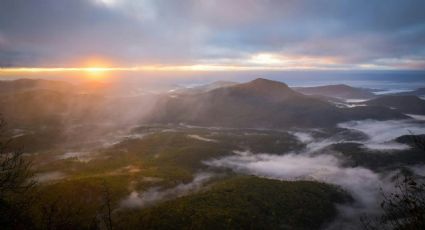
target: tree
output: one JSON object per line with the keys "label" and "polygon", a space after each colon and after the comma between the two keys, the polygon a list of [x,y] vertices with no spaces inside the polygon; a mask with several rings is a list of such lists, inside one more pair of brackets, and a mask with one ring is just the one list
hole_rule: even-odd
{"label": "tree", "polygon": [[10,141],[5,135],[6,129],[5,131],[6,124],[0,116],[0,226],[7,228],[17,228],[29,222],[31,218],[27,218],[31,197],[27,196],[30,189],[34,188],[35,182],[31,179],[32,175],[30,169],[31,163],[25,159],[22,151],[10,149],[9,147]]}
{"label": "tree", "polygon": [[103,189],[102,194],[103,192],[102,196],[103,204],[101,210],[101,217],[103,222],[106,227],[107,230],[112,230],[113,228],[112,213],[111,196],[109,187],[106,182],[107,181],[103,181],[102,186]]}
{"label": "tree", "polygon": [[[383,199],[380,205],[383,213],[379,218],[375,220],[365,217],[361,220],[365,229],[371,230],[386,229],[409,230],[420,230],[425,229],[425,178],[417,177],[411,175],[407,175],[397,181],[395,185],[395,191],[387,193],[383,192]],[[414,146],[425,153],[425,139],[421,136],[410,135]]]}

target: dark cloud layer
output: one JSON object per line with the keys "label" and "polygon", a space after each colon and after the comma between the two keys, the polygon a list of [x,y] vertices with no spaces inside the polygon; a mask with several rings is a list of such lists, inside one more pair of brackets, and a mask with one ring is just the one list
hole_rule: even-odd
{"label": "dark cloud layer", "polygon": [[260,53],[267,53],[290,59],[294,57],[327,58],[332,60],[331,65],[342,66],[390,67],[404,69],[425,69],[425,43],[425,1],[419,0],[352,1],[330,0],[305,1],[255,0],[190,0],[184,1],[144,0],[0,0],[0,64],[4,66],[72,66],[85,57],[93,55],[107,57],[117,63],[129,65],[160,64],[195,64],[199,63],[218,64],[239,64]]}

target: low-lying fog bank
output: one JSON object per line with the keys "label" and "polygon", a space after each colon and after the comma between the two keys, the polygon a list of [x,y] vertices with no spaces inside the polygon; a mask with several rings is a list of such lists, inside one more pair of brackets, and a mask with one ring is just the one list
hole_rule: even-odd
{"label": "low-lying fog bank", "polygon": [[425,123],[413,120],[406,119],[408,120],[398,120],[378,121],[372,120],[352,121],[344,123],[337,125],[342,128],[350,129],[360,131],[368,136],[368,140],[362,143],[366,148],[385,151],[400,150],[410,148],[405,144],[398,143],[394,141],[397,137],[412,134],[417,135],[425,133]]}
{"label": "low-lying fog bank", "polygon": [[[234,151],[234,155],[208,160],[203,163],[214,168],[230,169],[238,173],[247,174],[282,180],[313,180],[338,185],[350,193],[356,201],[352,205],[339,206],[340,214],[337,220],[328,229],[359,229],[359,220],[362,215],[375,215],[379,213],[379,202],[382,198],[381,189],[387,192],[393,190],[396,176],[401,174],[399,170],[382,171],[378,172],[361,166],[351,167],[343,163],[346,158],[342,158],[332,150],[327,149],[329,145],[354,140],[345,140],[338,136],[334,136],[327,138],[314,138],[311,132],[292,132],[301,141],[307,145],[302,152],[291,152],[281,155],[263,153],[257,154],[247,151]],[[361,132],[368,137],[364,140],[357,140],[353,142],[363,144],[365,148],[379,151],[385,154],[410,148],[408,145],[395,142],[396,137],[411,134],[425,134],[425,123],[411,120],[377,121],[369,120],[340,123],[338,127]],[[424,164],[410,166],[406,166],[414,173],[422,176],[425,171]]]}
{"label": "low-lying fog bank", "polygon": [[192,181],[188,183],[182,183],[170,188],[152,187],[147,190],[142,192],[134,191],[126,198],[122,200],[120,204],[121,208],[140,208],[148,206],[157,203],[157,202],[171,199],[186,195],[192,192],[195,192],[202,188],[205,183],[212,179],[215,175],[211,173],[203,172],[195,175]]}

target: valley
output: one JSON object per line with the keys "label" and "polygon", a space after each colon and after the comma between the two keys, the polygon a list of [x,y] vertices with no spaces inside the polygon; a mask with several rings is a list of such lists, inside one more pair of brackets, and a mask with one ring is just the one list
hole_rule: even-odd
{"label": "valley", "polygon": [[[319,96],[302,95],[280,82],[258,79],[247,83],[226,85],[198,92],[190,89],[190,93],[171,96],[166,92],[146,97],[156,99],[154,104],[143,96],[140,101],[132,97],[120,98],[124,103],[115,104],[117,98],[86,94],[84,100],[79,100],[80,95],[67,93],[59,100],[51,100],[45,106],[43,97],[50,98],[55,86],[49,89],[49,94],[40,93],[40,89],[24,89],[22,93],[38,95],[25,100],[26,106],[16,100],[24,100],[6,93],[1,97],[6,118],[13,116],[5,131],[11,149],[20,149],[32,164],[33,179],[37,184],[37,193],[40,197],[31,211],[37,226],[43,226],[45,215],[55,219],[57,227],[67,220],[66,229],[87,229],[102,209],[102,192],[107,188],[114,222],[123,229],[141,226],[158,229],[198,228],[204,224],[214,228],[252,228],[257,221],[268,219],[266,225],[272,228],[284,224],[289,228],[310,229],[322,228],[337,229],[360,225],[360,215],[375,215],[378,211],[379,189],[390,189],[397,175],[409,174],[425,176],[425,154],[413,141],[425,134],[425,121],[407,115],[418,111],[406,110],[406,104],[418,109],[419,104],[401,103],[402,107],[393,99],[389,105],[385,103],[386,98],[399,96],[376,96],[357,107],[340,107],[333,102],[342,99],[327,100]],[[299,202],[318,207],[313,210],[304,205],[295,212],[285,212]],[[264,200],[260,210],[252,206],[255,199]],[[46,215],[45,205],[58,211]],[[242,220],[245,215],[253,216],[249,221]],[[193,209],[199,210],[194,218]],[[412,101],[422,100],[412,96]],[[174,210],[170,214],[163,210]],[[86,98],[96,98],[94,102]]]}

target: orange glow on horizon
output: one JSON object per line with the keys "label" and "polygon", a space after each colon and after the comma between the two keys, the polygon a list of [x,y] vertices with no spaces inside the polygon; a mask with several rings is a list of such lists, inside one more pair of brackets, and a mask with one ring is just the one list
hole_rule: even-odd
{"label": "orange glow on horizon", "polygon": [[95,56],[88,57],[74,62],[77,67],[20,67],[0,68],[0,75],[14,74],[39,73],[49,72],[68,73],[76,73],[81,74],[85,77],[97,79],[106,77],[111,75],[111,72],[209,72],[232,71],[274,71],[297,70],[341,70],[364,69],[390,69],[386,66],[370,65],[362,65],[348,66],[340,65],[338,58],[330,57],[301,56],[297,55],[286,55],[271,53],[258,53],[248,57],[239,59],[202,61],[198,64],[180,65],[164,65],[160,64],[154,65],[118,66],[112,59],[108,59],[103,57]]}
{"label": "orange glow on horizon", "polygon": [[100,80],[105,78],[106,76],[107,78],[107,70],[105,68],[101,67],[87,67],[89,68],[85,68],[85,70],[87,78],[91,79],[92,80]]}
{"label": "orange glow on horizon", "polygon": [[317,60],[313,60],[323,65],[318,65],[312,64],[310,59],[306,58],[301,59],[292,63],[290,61],[284,60],[279,63],[271,56],[259,56],[254,58],[251,65],[246,64],[236,65],[222,65],[206,64],[184,65],[150,65],[126,67],[108,67],[108,65],[97,64],[87,65],[80,67],[20,67],[0,68],[0,75],[15,74],[38,73],[80,73],[99,78],[102,76],[106,76],[112,72],[210,72],[233,71],[274,71],[297,70],[348,70],[360,68],[361,69],[371,69],[375,68],[382,69],[392,69],[384,66],[370,65],[371,66],[360,65],[352,67],[345,67],[331,64],[336,64],[333,60],[324,59],[319,62]]}
{"label": "orange glow on horizon", "polygon": [[307,70],[312,69],[310,70],[318,69],[316,70],[325,69],[340,69],[338,68],[323,68],[309,65],[295,66],[290,67],[286,66],[259,66],[231,65],[192,65],[170,66],[154,65],[152,66],[121,67],[54,67],[27,67],[5,68],[0,68],[0,73],[30,73],[53,72],[126,72],[149,71],[216,71],[238,71],[261,70]]}

